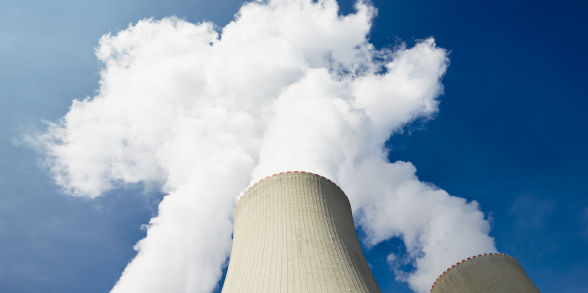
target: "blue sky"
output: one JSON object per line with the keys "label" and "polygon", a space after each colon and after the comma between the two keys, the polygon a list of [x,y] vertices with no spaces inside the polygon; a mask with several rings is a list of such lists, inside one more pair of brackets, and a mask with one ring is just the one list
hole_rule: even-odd
{"label": "blue sky", "polygon": [[[516,257],[542,292],[579,292],[588,287],[585,277],[588,273],[588,153],[588,104],[585,87],[588,77],[588,23],[582,16],[587,7],[579,1],[542,2],[498,1],[483,3],[460,1],[373,1],[378,10],[370,40],[377,47],[392,47],[403,41],[411,45],[418,39],[434,36],[438,46],[449,50],[451,64],[443,81],[445,93],[441,98],[440,110],[433,120],[416,122],[389,139],[390,160],[405,160],[413,163],[421,180],[433,183],[454,195],[478,201],[490,220],[498,250]],[[98,87],[100,65],[93,54],[98,40],[105,33],[116,32],[145,17],[159,18],[174,15],[192,22],[208,19],[221,26],[230,21],[240,5],[240,1],[99,1],[94,2],[68,1],[0,1],[0,200],[0,292],[106,292],[112,287],[134,254],[132,247],[146,233],[139,228],[155,214],[161,195],[155,191],[144,192],[140,186],[118,189],[94,200],[68,196],[54,184],[49,173],[40,166],[41,157],[32,149],[17,142],[22,133],[42,129],[41,120],[56,121],[67,112],[72,100],[94,94]],[[394,277],[383,260],[388,249],[396,249],[401,243],[391,239],[366,252],[376,277],[385,292],[410,292],[406,284],[394,282]],[[352,11],[350,2],[341,2],[342,11]]]}

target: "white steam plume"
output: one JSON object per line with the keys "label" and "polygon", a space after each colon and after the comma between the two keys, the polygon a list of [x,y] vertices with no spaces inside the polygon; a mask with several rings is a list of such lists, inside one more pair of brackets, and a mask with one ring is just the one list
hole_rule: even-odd
{"label": "white steam plume", "polygon": [[382,51],[374,49],[367,39],[375,9],[364,2],[356,3],[356,13],[341,16],[335,0],[275,1],[246,3],[232,22],[217,33],[211,23],[192,24],[179,19],[143,20],[114,35],[103,35],[96,53],[103,65],[99,91],[96,96],[73,102],[69,112],[37,140],[47,153],[56,181],[73,195],[95,197],[108,190],[130,183],[156,184],[167,194],[159,205],[159,214],[150,221],[146,237],[135,246],[138,254],[128,265],[111,292],[211,292],[221,276],[222,267],[230,251],[233,210],[236,196],[251,183],[274,172],[289,170],[302,170],[319,173],[336,181],[349,195],[358,223],[366,233],[365,244],[372,246],[393,237],[402,237],[415,270],[410,272],[396,271],[398,279],[408,282],[415,291],[426,292],[439,273],[459,259],[482,252],[495,251],[488,224],[475,202],[468,202],[418,180],[410,162],[388,162],[384,143],[391,134],[416,118],[428,117],[437,111],[437,98],[442,92],[441,78],[448,64],[447,51],[436,47],[433,39],[423,40],[411,48]]}

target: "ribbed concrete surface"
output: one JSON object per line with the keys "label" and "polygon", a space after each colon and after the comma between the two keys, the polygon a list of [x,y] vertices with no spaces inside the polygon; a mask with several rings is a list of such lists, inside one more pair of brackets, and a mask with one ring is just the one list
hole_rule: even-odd
{"label": "ribbed concrete surface", "polygon": [[453,266],[443,273],[437,280],[431,289],[431,293],[518,293],[535,293],[540,292],[531,281],[518,262],[513,258],[505,254],[493,253],[469,258]]}
{"label": "ribbed concrete surface", "polygon": [[229,266],[222,293],[301,292],[380,292],[364,257],[355,232],[349,201],[345,195],[335,184],[320,176],[308,173],[285,173],[264,179],[248,190],[240,199],[235,210],[233,246]]}

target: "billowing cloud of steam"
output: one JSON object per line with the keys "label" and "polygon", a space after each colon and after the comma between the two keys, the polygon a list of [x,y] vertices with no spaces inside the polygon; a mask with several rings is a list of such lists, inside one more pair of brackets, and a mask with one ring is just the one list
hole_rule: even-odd
{"label": "billowing cloud of steam", "polygon": [[[217,283],[231,246],[232,214],[236,197],[250,184],[267,175],[284,170],[304,170],[325,175],[340,184],[350,197],[357,222],[366,233],[364,243],[371,247],[392,237],[402,237],[407,249],[405,257],[416,267],[412,272],[396,271],[399,280],[406,281],[416,291],[424,293],[444,269],[461,258],[495,249],[493,239],[488,236],[489,226],[477,205],[418,180],[410,162],[388,162],[384,143],[389,136],[416,118],[429,117],[437,111],[437,98],[442,92],[441,79],[448,64],[447,51],[436,47],[433,38],[421,41],[411,48],[400,47],[393,51],[376,50],[367,39],[375,11],[370,5],[358,2],[355,13],[341,16],[336,1],[275,1],[246,3],[232,21],[218,32],[211,23],[193,24],[179,19],[143,20],[114,35],[103,35],[96,53],[103,65],[99,91],[96,96],[73,102],[69,111],[59,123],[49,125],[48,131],[36,140],[45,150],[57,183],[74,195],[96,197],[108,190],[133,183],[159,186],[166,195],[160,203],[158,215],[150,221],[145,238],[136,244],[137,255],[127,266],[112,292],[211,292]],[[397,257],[390,255],[392,268]]]}

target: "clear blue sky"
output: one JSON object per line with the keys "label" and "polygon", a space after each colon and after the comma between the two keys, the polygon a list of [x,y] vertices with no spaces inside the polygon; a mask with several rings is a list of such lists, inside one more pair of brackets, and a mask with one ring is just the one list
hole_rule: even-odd
{"label": "clear blue sky", "polygon": [[[420,180],[434,183],[454,195],[478,201],[491,220],[498,249],[515,257],[543,292],[579,292],[588,290],[588,148],[588,56],[588,21],[585,16],[588,6],[581,1],[372,1],[379,10],[370,40],[379,48],[395,46],[400,40],[410,43],[434,35],[439,46],[450,50],[451,65],[444,80],[445,94],[441,98],[440,112],[434,120],[416,122],[403,133],[390,137],[390,160],[409,160],[417,167]],[[159,18],[174,15],[195,22],[205,19],[222,26],[231,20],[241,1],[52,1],[0,1],[0,264],[0,292],[107,292],[117,280],[125,265],[135,255],[131,246],[145,235],[139,228],[154,214],[161,195],[131,188],[113,191],[96,200],[74,198],[66,195],[54,184],[47,171],[39,167],[40,158],[34,150],[14,143],[20,134],[42,127],[40,120],[56,121],[65,114],[72,100],[94,94],[98,86],[99,66],[93,53],[101,34],[117,31],[145,17]],[[382,256],[388,248],[398,246],[400,242],[389,241],[366,252],[377,279],[384,291],[409,292],[407,285],[395,282]],[[350,0],[340,3],[344,11],[351,11]]]}

